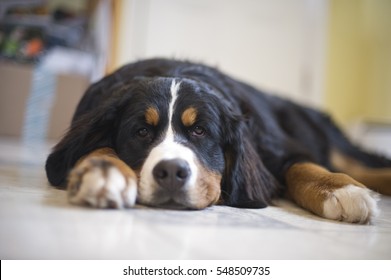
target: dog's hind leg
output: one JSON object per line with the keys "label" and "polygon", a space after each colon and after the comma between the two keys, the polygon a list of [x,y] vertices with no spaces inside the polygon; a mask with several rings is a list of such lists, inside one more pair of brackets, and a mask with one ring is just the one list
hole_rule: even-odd
{"label": "dog's hind leg", "polygon": [[313,115],[313,118],[322,126],[330,144],[330,151],[328,160],[330,169],[345,173],[372,189],[382,194],[391,195],[391,159],[375,153],[368,152],[351,142],[348,138],[327,115]]}
{"label": "dog's hind leg", "polygon": [[365,185],[369,188],[375,191],[385,195],[391,195],[391,168],[377,168],[369,167],[351,157],[347,156],[336,150],[333,150],[330,157],[333,168],[347,174]]}

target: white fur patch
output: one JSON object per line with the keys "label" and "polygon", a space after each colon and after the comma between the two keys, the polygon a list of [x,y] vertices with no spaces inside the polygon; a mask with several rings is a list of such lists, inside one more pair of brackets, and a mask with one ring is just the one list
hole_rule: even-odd
{"label": "white fur patch", "polygon": [[170,90],[171,92],[171,100],[169,106],[168,117],[169,117],[167,133],[165,138],[168,139],[172,139],[173,142],[174,135],[172,127],[172,118],[174,111],[174,105],[176,101],[178,92],[180,87],[180,83],[176,83],[173,79]]}
{"label": "white fur patch", "polygon": [[[188,164],[190,169],[190,177],[186,183],[183,189],[188,189],[193,187],[196,183],[196,179],[198,175],[198,171],[197,166],[195,162],[195,156],[192,150],[178,143],[175,143],[172,139],[166,138],[163,142],[154,148],[150,153],[144,164],[140,174],[140,180],[138,192],[138,200],[139,202],[148,204],[157,199],[153,197],[153,195],[158,187],[158,186],[154,179],[152,172],[154,168],[160,161],[164,160],[177,159],[181,159],[185,160]],[[165,201],[163,201],[154,201],[157,203],[161,203]],[[164,200],[166,198],[160,197],[160,199]]]}
{"label": "white fur patch", "polygon": [[176,83],[173,79],[171,86],[171,101],[169,105],[168,116],[168,125],[166,133],[162,142],[154,148],[152,149],[145,162],[140,173],[140,178],[138,190],[138,200],[140,203],[147,204],[153,203],[154,204],[163,203],[171,198],[162,195],[158,197],[155,197],[156,190],[159,186],[155,181],[153,175],[153,169],[161,160],[182,159],[188,163],[190,170],[190,177],[183,189],[194,187],[196,183],[196,179],[198,175],[198,170],[196,165],[194,152],[189,148],[179,143],[175,142],[175,134],[172,125],[172,118],[174,111],[174,107],[177,97],[178,92],[180,87],[180,83]]}
{"label": "white fur patch", "polygon": [[347,222],[356,223],[367,223],[378,214],[377,201],[377,195],[368,189],[352,185],[348,185],[332,192],[331,196],[324,202],[323,213],[325,218]]}
{"label": "white fur patch", "polygon": [[81,178],[79,189],[77,193],[69,198],[71,203],[80,205],[87,204],[94,207],[101,208],[106,208],[110,207],[119,208],[128,208],[134,206],[137,194],[137,184],[135,180],[129,178],[127,182],[123,174],[115,167],[110,167],[105,173],[100,167],[94,167],[86,172]]}

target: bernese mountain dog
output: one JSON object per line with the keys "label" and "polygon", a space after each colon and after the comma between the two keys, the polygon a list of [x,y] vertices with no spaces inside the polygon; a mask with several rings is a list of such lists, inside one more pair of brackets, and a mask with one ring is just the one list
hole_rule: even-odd
{"label": "bernese mountain dog", "polygon": [[48,157],[46,164],[47,177],[51,185],[67,189],[70,203],[100,208],[131,208],[138,204],[157,207],[170,207],[188,209],[201,209],[216,204],[247,208],[262,208],[271,204],[273,198],[285,195],[302,207],[324,218],[355,223],[368,223],[377,213],[377,193],[391,195],[391,160],[362,150],[350,142],[326,114],[260,91],[215,69],[201,64],[167,59],[150,59],[127,65],[90,86],[77,107],[70,128]]}

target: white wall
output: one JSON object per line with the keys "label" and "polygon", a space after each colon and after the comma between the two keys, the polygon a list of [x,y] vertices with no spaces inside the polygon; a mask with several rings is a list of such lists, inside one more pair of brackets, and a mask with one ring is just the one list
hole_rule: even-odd
{"label": "white wall", "polygon": [[120,34],[121,41],[118,55],[120,64],[138,59],[158,56],[163,57],[190,59],[216,66],[222,70],[258,87],[315,105],[321,105],[323,100],[323,70],[324,66],[327,8],[327,0],[178,0],[133,0],[124,2]]}

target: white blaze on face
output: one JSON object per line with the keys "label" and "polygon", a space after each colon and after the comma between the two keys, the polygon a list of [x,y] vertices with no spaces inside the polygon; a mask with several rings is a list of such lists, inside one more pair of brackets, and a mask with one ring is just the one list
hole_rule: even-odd
{"label": "white blaze on face", "polygon": [[192,150],[181,144],[175,141],[175,133],[172,126],[175,103],[177,99],[177,95],[180,87],[180,83],[176,83],[174,79],[173,79],[170,90],[171,94],[171,99],[168,112],[168,127],[162,142],[152,149],[143,166],[140,173],[140,180],[138,192],[138,199],[139,203],[154,204],[164,203],[172,198],[167,196],[154,197],[154,193],[159,187],[154,178],[152,172],[155,166],[162,160],[179,159],[185,160],[189,165],[191,174],[183,189],[185,191],[195,187],[198,173],[197,167],[195,161],[195,156]]}

